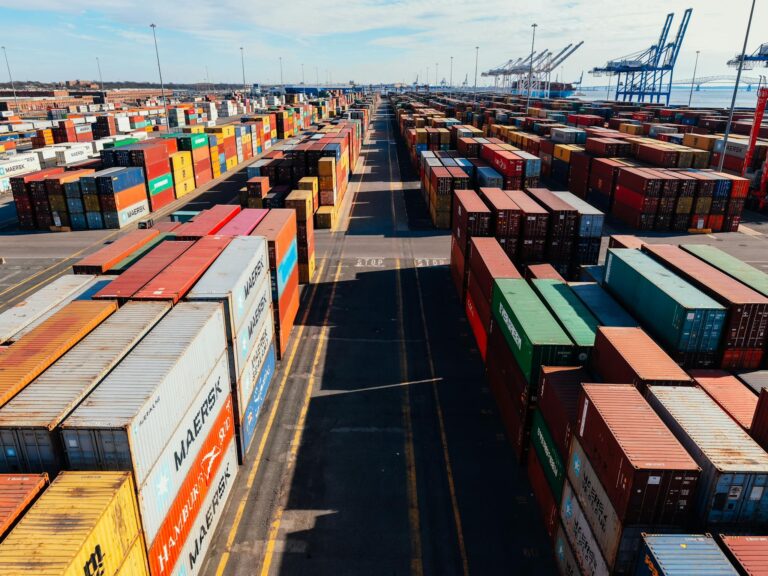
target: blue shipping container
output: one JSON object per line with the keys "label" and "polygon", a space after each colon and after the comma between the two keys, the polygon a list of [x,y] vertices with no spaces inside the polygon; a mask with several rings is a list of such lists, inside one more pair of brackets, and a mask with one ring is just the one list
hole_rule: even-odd
{"label": "blue shipping container", "polygon": [[738,576],[738,573],[725,556],[711,536],[703,535],[643,535],[643,543],[636,570],[636,576],[695,576],[699,575],[714,576]]}
{"label": "blue shipping container", "polygon": [[492,168],[488,167],[477,167],[477,178],[479,187],[498,188],[503,188],[503,179],[501,175]]}

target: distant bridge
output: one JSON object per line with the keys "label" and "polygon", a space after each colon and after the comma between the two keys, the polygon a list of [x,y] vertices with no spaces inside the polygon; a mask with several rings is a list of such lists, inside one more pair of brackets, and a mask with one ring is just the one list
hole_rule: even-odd
{"label": "distant bridge", "polygon": [[[674,80],[673,85],[684,85],[689,86],[693,83],[695,86],[699,87],[704,84],[723,83],[734,84],[736,80],[736,75],[720,75],[716,76],[710,76],[698,77],[694,79]],[[742,76],[739,83],[749,87],[761,85],[761,77]],[[763,78],[762,83],[766,83]]]}

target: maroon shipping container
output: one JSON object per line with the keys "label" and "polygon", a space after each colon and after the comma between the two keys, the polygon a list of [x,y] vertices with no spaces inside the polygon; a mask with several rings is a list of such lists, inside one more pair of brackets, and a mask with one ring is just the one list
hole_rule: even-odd
{"label": "maroon shipping container", "polygon": [[764,450],[768,451],[768,389],[765,388],[760,391],[754,417],[750,429],[750,435]]}
{"label": "maroon shipping container", "polygon": [[577,429],[580,443],[623,524],[649,524],[686,525],[691,517],[695,500],[692,496],[695,492],[700,470],[696,463],[634,386],[618,384],[583,384],[579,401]]}
{"label": "maroon shipping container", "polygon": [[722,370],[709,370],[699,369],[690,371],[691,376],[696,384],[700,387],[735,421],[745,430],[749,432],[753,421],[758,403],[758,398],[755,393],[734,376]]}
{"label": "maroon shipping container", "polygon": [[542,467],[535,450],[529,450],[527,466],[528,476],[534,496],[537,502],[544,525],[546,531],[549,537],[554,540],[558,524],[558,504],[555,500]]}
{"label": "maroon shipping container", "polygon": [[664,146],[642,143],[638,143],[636,150],[637,158],[643,162],[647,162],[656,166],[665,167],[677,167],[679,152]]}
{"label": "maroon shipping container", "polygon": [[231,241],[232,237],[206,236],[196,242],[180,256],[132,296],[133,299],[142,300],[170,300],[175,303],[185,296],[195,283],[205,272]]}
{"label": "maroon shipping container", "polygon": [[542,264],[534,264],[526,266],[525,279],[546,279],[557,280],[565,282],[563,278],[551,264],[546,263]]}
{"label": "maroon shipping container", "polygon": [[746,576],[764,576],[768,574],[768,536],[723,535],[719,535],[725,555],[730,559],[741,575]]}
{"label": "maroon shipping container", "polygon": [[528,401],[528,394],[525,395],[525,407],[521,409],[522,394],[512,391],[519,386],[525,386],[527,391],[527,383],[514,358],[508,346],[501,330],[497,327],[492,326],[489,335],[487,354],[486,375],[490,389],[497,404],[506,434],[516,453],[518,460],[522,463],[529,446],[528,438],[530,431],[528,424],[530,417],[530,411]]}
{"label": "maroon shipping container", "polygon": [[[588,186],[589,188],[590,167],[592,159],[591,155],[584,152],[572,152],[570,158],[570,171],[568,181],[568,188],[570,192],[583,199],[587,198]],[[536,186],[529,186],[528,189],[536,188]]]}
{"label": "maroon shipping container", "polygon": [[475,191],[471,190],[457,190],[454,195],[453,210],[453,235],[462,253],[466,258],[472,237],[485,237],[490,236],[491,224],[491,212]]}
{"label": "maroon shipping container", "polygon": [[444,167],[436,167],[431,170],[430,180],[434,193],[440,196],[450,195],[452,190],[452,178],[448,169]]}
{"label": "maroon shipping container", "polygon": [[491,305],[494,279],[520,279],[522,276],[494,238],[477,237],[471,239],[470,264],[470,273],[476,280],[484,301]]}
{"label": "maroon shipping container", "polygon": [[571,238],[575,237],[578,223],[579,215],[578,211],[572,206],[546,188],[534,188],[527,190],[527,193],[535,199],[537,203],[546,209],[549,214],[549,226],[548,233],[551,238]]}
{"label": "maroon shipping container", "polygon": [[591,376],[581,367],[556,367],[542,366],[537,401],[538,407],[563,460],[567,461],[570,448],[570,444],[578,418],[578,406],[582,383],[591,381]]}
{"label": "maroon shipping container", "polygon": [[640,328],[628,327],[614,327],[600,326],[597,331],[594,348],[590,360],[590,369],[606,382],[634,384],[643,392],[648,385],[693,385],[690,377],[653,341],[651,337]]}
{"label": "maroon shipping container", "polygon": [[520,207],[511,199],[509,195],[502,190],[497,188],[480,188],[480,194],[485,201],[492,214],[491,225],[491,234],[497,238],[512,238],[517,239],[520,233],[520,225],[522,214]]}
{"label": "maroon shipping container", "polygon": [[619,170],[616,185],[620,185],[637,192],[645,196],[656,197],[660,196],[662,185],[662,178],[651,170],[639,168],[630,168],[624,167]]}
{"label": "maroon shipping container", "polygon": [[[722,344],[723,348],[752,348],[761,349],[765,348],[768,331],[768,298],[762,295],[677,246],[666,244],[644,245],[643,251],[662,264],[707,294],[726,308],[727,315]],[[760,367],[759,357],[757,363],[750,366],[735,365],[722,367],[726,369],[755,369]]]}
{"label": "maroon shipping container", "polygon": [[515,204],[519,206],[522,214],[521,219],[521,239],[545,239],[547,234],[549,219],[549,213],[534,200],[522,191],[505,191]]}
{"label": "maroon shipping container", "polygon": [[620,170],[627,166],[627,162],[614,158],[597,158],[592,161],[589,183],[590,189],[596,191],[612,202],[613,193]]}
{"label": "maroon shipping container", "polygon": [[191,241],[178,241],[174,242],[164,241],[155,247],[147,254],[94,295],[92,299],[112,299],[125,300],[131,298],[142,288],[179,257],[195,243]]}
{"label": "maroon shipping container", "polygon": [[457,293],[462,303],[464,302],[467,283],[467,271],[465,265],[465,259],[458,242],[455,237],[451,235],[450,270],[451,276],[457,291]]}

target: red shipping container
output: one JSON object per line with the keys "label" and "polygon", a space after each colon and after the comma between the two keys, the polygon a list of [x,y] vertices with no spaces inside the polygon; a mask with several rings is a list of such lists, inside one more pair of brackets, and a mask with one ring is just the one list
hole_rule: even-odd
{"label": "red shipping container", "polygon": [[131,297],[194,244],[192,241],[163,241],[155,247],[138,261],[94,295],[92,299],[112,299],[125,300]]}
{"label": "red shipping container", "polygon": [[750,435],[763,449],[768,451],[768,390],[762,389],[758,397],[758,401],[753,420],[750,429]]}
{"label": "red shipping container", "polygon": [[450,272],[459,297],[462,302],[464,301],[466,285],[467,273],[464,256],[455,237],[451,234]]}
{"label": "red shipping container", "polygon": [[270,267],[274,274],[277,269],[278,262],[282,262],[285,255],[296,238],[297,232],[297,228],[296,211],[292,209],[272,209],[256,227],[253,231],[251,235],[258,236],[263,236],[267,238],[269,249]]}
{"label": "red shipping container", "polygon": [[550,236],[561,238],[565,237],[570,238],[574,237],[576,233],[579,214],[577,210],[547,189],[545,188],[534,188],[526,191],[530,196],[549,213],[549,228],[548,232]]}
{"label": "red shipping container", "polygon": [[597,331],[595,343],[590,360],[590,369],[606,382],[633,384],[643,392],[648,385],[692,385],[691,379],[642,329],[631,327],[616,327],[600,326]]}
{"label": "red shipping container", "polygon": [[492,214],[491,221],[491,234],[498,238],[506,238],[511,237],[516,239],[519,235],[522,212],[520,208],[505,192],[500,189],[488,188],[480,188],[480,194],[490,209]]}
{"label": "red shipping container", "polygon": [[241,210],[240,206],[226,205],[214,205],[212,208],[202,211],[190,221],[177,228],[175,232],[176,237],[180,239],[189,239],[194,240],[206,236],[214,234],[235,217]]}
{"label": "red shipping container", "polygon": [[558,504],[555,500],[535,450],[528,450],[528,477],[543,520],[545,529],[549,537],[554,540],[558,525]]}
{"label": "red shipping container", "polygon": [[634,386],[620,384],[583,384],[579,401],[577,429],[579,441],[610,499],[619,518],[625,524],[652,524],[687,525],[694,507],[696,486],[700,473],[699,467]]}
{"label": "red shipping container", "polygon": [[611,248],[642,249],[644,242],[638,237],[631,235],[611,235],[609,238],[609,243],[608,247]]}
{"label": "red shipping container", "polygon": [[755,393],[734,376],[725,371],[717,370],[699,370],[690,370],[691,376],[696,384],[707,392],[710,397],[746,431],[750,430],[758,403],[758,398]]}
{"label": "red shipping container", "polygon": [[487,331],[489,325],[485,323],[478,312],[473,299],[471,291],[468,290],[466,295],[465,310],[468,320],[479,349],[483,361],[486,361],[488,335]]}
{"label": "red shipping container", "polygon": [[519,279],[523,277],[498,243],[494,238],[473,238],[471,242],[470,261],[470,273],[474,278],[485,301],[490,305],[492,300],[493,284],[495,279]]}
{"label": "red shipping container", "polygon": [[576,423],[578,418],[578,405],[582,383],[589,382],[591,378],[585,370],[579,367],[554,367],[542,366],[539,386],[537,394],[537,405],[564,462],[568,459],[571,439],[575,432]]}
{"label": "red shipping container", "polygon": [[527,412],[535,405],[538,386],[531,386],[523,374],[498,325],[494,321],[489,331],[488,347],[486,367],[486,375],[489,380],[498,380],[509,392],[513,405],[521,420],[528,420]]}
{"label": "red shipping container", "polygon": [[0,474],[0,542],[33,503],[48,484],[48,477],[46,473],[25,475],[15,474]]}
{"label": "red shipping container", "polygon": [[471,237],[485,237],[490,236],[491,212],[474,190],[458,190],[454,192],[453,213],[453,235],[462,253],[466,258],[470,244]]}
{"label": "red shipping container", "polygon": [[723,549],[726,555],[738,569],[740,574],[747,576],[765,576],[768,572],[768,536],[721,535],[720,536]]}
{"label": "red shipping container", "polygon": [[270,210],[264,209],[242,209],[234,218],[218,231],[217,235],[224,236],[228,236],[249,235],[264,218]]}
{"label": "red shipping container", "polygon": [[132,299],[143,300],[171,300],[175,305],[205,272],[229,243],[231,239],[230,237],[206,236],[199,240],[132,296]]}
{"label": "red shipping container", "polygon": [[172,187],[165,190],[154,195],[150,196],[150,208],[152,212],[159,210],[164,207],[172,203],[176,199],[175,195],[175,191],[173,187]]}
{"label": "red shipping container", "polygon": [[555,268],[550,264],[544,263],[546,264],[536,264],[528,265],[526,268],[525,279],[550,279],[565,282],[565,281]]}
{"label": "red shipping container", "polygon": [[283,358],[288,346],[291,331],[294,325],[299,306],[299,286],[298,265],[290,275],[283,292],[278,301],[278,305],[274,307],[274,311],[276,322],[276,339],[279,345],[277,352],[278,359]]}
{"label": "red shipping container", "polygon": [[102,274],[157,236],[159,232],[155,229],[139,229],[131,232],[119,238],[96,252],[85,257],[73,266],[73,273],[78,274]]}
{"label": "red shipping container", "polygon": [[549,217],[549,213],[534,200],[522,191],[504,191],[521,210],[522,214],[521,219],[521,239],[542,239],[546,237],[548,229]]}

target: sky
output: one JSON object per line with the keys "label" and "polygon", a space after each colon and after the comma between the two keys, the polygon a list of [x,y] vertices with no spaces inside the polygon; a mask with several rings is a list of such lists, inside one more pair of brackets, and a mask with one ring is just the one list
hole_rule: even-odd
{"label": "sky", "polygon": [[[104,80],[159,81],[150,24],[155,22],[164,81],[169,82],[242,82],[240,46],[243,50],[247,83],[279,83],[282,56],[284,83],[300,83],[304,64],[304,82],[413,82],[417,76],[434,84],[436,68],[440,79],[450,80],[450,55],[453,59],[453,83],[474,82],[475,46],[479,46],[478,63],[480,72],[531,52],[531,24],[537,23],[535,50],[547,48],[556,53],[568,44],[584,40],[584,45],[556,72],[560,79],[575,81],[584,71],[584,84],[605,84],[607,80],[586,73],[610,60],[647,48],[657,40],[667,12],[675,12],[670,38],[675,34],[685,8],[694,10],[677,64],[676,78],[691,78],[696,50],[701,51],[697,76],[735,74],[725,62],[741,50],[751,0],[646,0],[630,3],[613,0],[481,0],[292,0],[286,3],[260,0],[202,0],[138,2],[131,0],[0,0],[0,29],[15,80],[63,81],[69,79],[98,79],[96,56],[100,59]],[[768,39],[768,0],[757,0],[748,53]],[[7,82],[6,71],[0,66],[0,78]]]}

